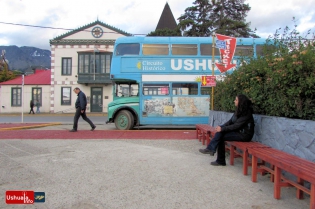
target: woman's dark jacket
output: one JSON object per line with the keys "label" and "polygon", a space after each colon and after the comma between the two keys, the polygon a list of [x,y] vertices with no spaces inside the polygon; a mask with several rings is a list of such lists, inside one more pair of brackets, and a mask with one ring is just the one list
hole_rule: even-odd
{"label": "woman's dark jacket", "polygon": [[233,131],[234,132],[238,132],[243,136],[245,141],[250,141],[252,138],[254,134],[254,125],[255,127],[253,115],[251,111],[247,111],[249,112],[245,115],[241,116],[237,118],[235,112],[231,119],[221,126],[221,132],[229,132]]}

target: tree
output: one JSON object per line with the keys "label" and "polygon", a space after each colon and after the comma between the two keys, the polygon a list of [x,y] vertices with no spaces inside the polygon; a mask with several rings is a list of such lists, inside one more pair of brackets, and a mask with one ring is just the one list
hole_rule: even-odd
{"label": "tree", "polygon": [[211,36],[215,32],[224,35],[236,37],[251,37],[258,38],[254,31],[249,28],[250,24],[245,22],[245,19],[250,8],[248,4],[244,4],[242,0],[197,0],[192,4],[196,5],[185,9],[185,14],[184,14],[178,18],[179,22],[179,26],[184,33],[185,36],[197,36],[204,37]]}
{"label": "tree", "polygon": [[232,112],[234,107],[232,101],[236,94],[242,93],[247,95],[254,102],[254,110],[256,114],[284,117],[308,120],[315,120],[315,34],[307,33],[305,37],[301,36],[297,29],[297,24],[292,31],[289,27],[285,27],[281,33],[278,29],[275,34],[265,41],[270,44],[263,47],[263,52],[264,56],[259,56],[256,58],[251,57],[249,61],[245,63],[230,74],[227,74],[223,81],[218,81],[215,88],[214,99],[215,102],[214,107],[215,110]]}
{"label": "tree", "polygon": [[177,28],[173,30],[166,28],[164,29],[158,29],[154,31],[153,31],[146,36],[181,36],[181,32],[179,28]]}
{"label": "tree", "polygon": [[1,56],[0,63],[0,82],[2,82],[13,79],[16,77],[15,73],[12,72],[8,70],[8,65],[6,61],[4,56],[5,54],[5,52],[3,51]]}

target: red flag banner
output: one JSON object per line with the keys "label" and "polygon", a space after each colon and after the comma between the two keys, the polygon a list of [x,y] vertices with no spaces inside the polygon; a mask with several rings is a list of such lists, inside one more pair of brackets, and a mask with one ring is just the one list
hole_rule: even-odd
{"label": "red flag banner", "polygon": [[227,71],[232,68],[236,66],[236,64],[232,64],[231,62],[233,58],[235,52],[236,46],[236,38],[218,34],[216,34],[217,39],[222,42],[225,42],[225,47],[220,47],[220,49],[221,63],[215,63],[217,67],[220,71],[222,73]]}

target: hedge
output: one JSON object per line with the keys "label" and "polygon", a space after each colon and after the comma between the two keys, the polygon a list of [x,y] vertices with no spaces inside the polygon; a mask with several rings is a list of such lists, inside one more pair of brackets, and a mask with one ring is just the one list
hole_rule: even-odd
{"label": "hedge", "polygon": [[[218,81],[215,88],[214,101],[214,110],[232,112],[234,111],[234,100],[235,96],[242,93],[248,96],[254,102],[254,110],[256,114],[311,120],[315,120],[315,44],[314,39],[308,39],[300,37],[296,29],[289,33],[289,29],[286,27],[285,32],[281,37],[277,32],[273,37],[266,40],[266,45],[264,51],[264,55],[256,58],[248,58],[244,57],[239,61],[244,64],[230,74],[226,74],[224,81]],[[274,47],[268,47],[271,43]]]}

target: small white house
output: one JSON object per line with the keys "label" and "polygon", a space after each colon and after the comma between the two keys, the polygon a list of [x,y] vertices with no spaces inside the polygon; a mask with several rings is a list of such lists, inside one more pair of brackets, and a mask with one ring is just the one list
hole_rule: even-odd
{"label": "small white house", "polygon": [[[24,82],[22,75],[14,79],[0,83],[0,113],[21,113],[23,108],[23,113],[28,113],[30,110],[30,102],[31,100],[36,104],[37,100],[40,104],[40,112],[46,112],[46,113],[50,111],[50,88],[51,70],[35,70],[35,73],[30,75],[24,76]],[[36,111],[36,106],[35,106],[33,111]]]}

